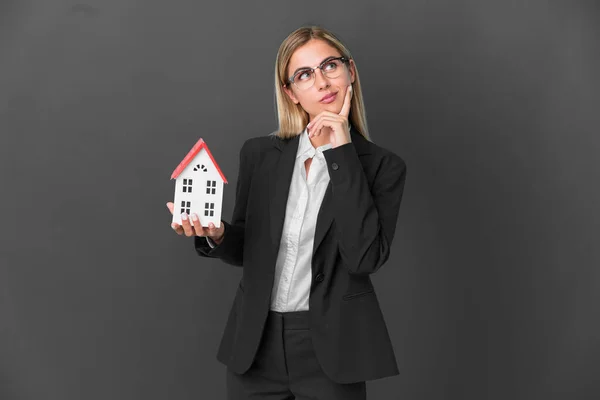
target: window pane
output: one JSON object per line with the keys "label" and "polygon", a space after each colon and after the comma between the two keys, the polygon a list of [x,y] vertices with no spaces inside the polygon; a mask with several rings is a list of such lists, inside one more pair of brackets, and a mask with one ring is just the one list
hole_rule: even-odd
{"label": "window pane", "polygon": [[208,187],[206,190],[206,194],[210,194],[210,190]]}
{"label": "window pane", "polygon": [[205,203],[205,208],[208,209],[209,207],[209,203]]}

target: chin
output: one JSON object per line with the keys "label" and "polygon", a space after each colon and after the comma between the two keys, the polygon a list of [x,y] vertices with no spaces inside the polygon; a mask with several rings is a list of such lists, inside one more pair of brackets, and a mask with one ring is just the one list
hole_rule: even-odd
{"label": "chin", "polygon": [[325,104],[323,105],[323,109],[331,112],[338,113],[341,111],[341,107],[334,103],[330,103],[332,104]]}
{"label": "chin", "polygon": [[319,107],[322,109],[325,109],[331,111],[332,109],[336,109],[341,108],[337,103],[337,101],[327,104],[321,103],[319,103]]}

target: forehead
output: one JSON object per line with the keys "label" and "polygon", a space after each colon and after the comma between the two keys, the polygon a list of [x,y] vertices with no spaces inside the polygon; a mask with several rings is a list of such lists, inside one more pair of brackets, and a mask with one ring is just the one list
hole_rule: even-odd
{"label": "forehead", "polygon": [[336,48],[321,40],[313,39],[295,50],[290,60],[288,67],[288,72],[293,71],[301,67],[312,67],[320,64],[322,60],[330,56],[342,56]]}

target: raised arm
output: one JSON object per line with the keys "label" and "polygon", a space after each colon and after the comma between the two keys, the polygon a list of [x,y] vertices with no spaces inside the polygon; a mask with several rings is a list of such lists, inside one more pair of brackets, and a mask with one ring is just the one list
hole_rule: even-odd
{"label": "raised arm", "polygon": [[[391,153],[384,157],[371,190],[352,143],[350,143],[323,152],[328,164],[332,187],[332,192],[335,204],[335,219],[339,242],[339,249],[343,264],[351,274],[370,274],[376,272],[388,259],[396,225],[406,177],[406,165],[400,157]],[[335,169],[330,167],[336,163],[339,167]]]}

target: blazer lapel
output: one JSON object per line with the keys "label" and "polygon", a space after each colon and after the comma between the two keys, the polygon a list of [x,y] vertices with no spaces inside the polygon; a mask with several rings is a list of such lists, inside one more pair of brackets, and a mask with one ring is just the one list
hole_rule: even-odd
{"label": "blazer lapel", "polygon": [[274,139],[275,145],[281,151],[279,158],[270,172],[269,177],[269,211],[271,215],[270,222],[270,232],[273,248],[278,251],[283,228],[286,208],[289,191],[291,185],[292,175],[299,143],[299,135],[291,139],[285,141],[277,138]]}
{"label": "blazer lapel", "polygon": [[334,207],[332,196],[332,184],[330,180],[327,186],[321,206],[318,213],[313,246],[312,259],[314,256],[326,233],[329,229],[333,221]]}

